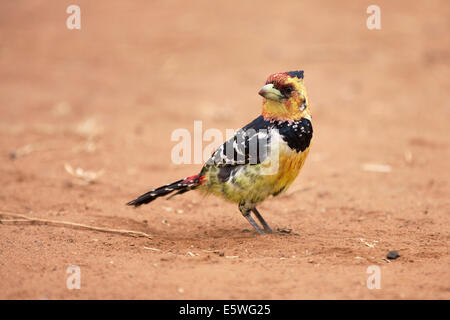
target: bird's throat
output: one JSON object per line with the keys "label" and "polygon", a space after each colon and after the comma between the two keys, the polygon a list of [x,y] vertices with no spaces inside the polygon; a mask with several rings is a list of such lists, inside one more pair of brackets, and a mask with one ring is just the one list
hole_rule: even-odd
{"label": "bird's throat", "polygon": [[287,121],[293,121],[298,120],[302,118],[310,118],[309,111],[307,110],[299,110],[299,108],[293,105],[289,101],[281,102],[275,101],[273,100],[265,99],[263,103],[263,109],[262,114],[265,120],[272,121],[270,120]]}

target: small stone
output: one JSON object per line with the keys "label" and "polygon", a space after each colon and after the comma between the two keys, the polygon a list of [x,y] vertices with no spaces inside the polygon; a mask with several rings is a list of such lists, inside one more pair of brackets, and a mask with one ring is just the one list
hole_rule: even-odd
{"label": "small stone", "polygon": [[292,231],[292,229],[288,228],[277,228],[277,232],[283,234],[290,234]]}
{"label": "small stone", "polygon": [[389,252],[386,257],[388,258],[386,259],[396,259],[400,257],[399,253],[397,251],[393,250]]}
{"label": "small stone", "polygon": [[74,186],[72,182],[67,180],[67,181],[64,182],[65,187],[69,188],[73,188]]}

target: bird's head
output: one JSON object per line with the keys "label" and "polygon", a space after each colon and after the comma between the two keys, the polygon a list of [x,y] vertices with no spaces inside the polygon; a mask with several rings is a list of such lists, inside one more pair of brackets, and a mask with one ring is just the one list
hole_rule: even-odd
{"label": "bird's head", "polygon": [[290,121],[305,118],[309,119],[311,118],[307,93],[303,81],[303,71],[289,71],[291,72],[278,73],[270,75],[267,80],[265,86],[264,85],[258,93],[264,98],[263,103],[263,110],[262,114],[266,120],[273,120]]}

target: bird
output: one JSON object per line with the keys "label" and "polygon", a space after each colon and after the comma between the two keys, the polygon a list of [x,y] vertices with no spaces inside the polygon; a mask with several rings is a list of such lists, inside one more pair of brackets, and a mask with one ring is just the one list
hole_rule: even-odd
{"label": "bird", "polygon": [[[259,212],[256,207],[270,196],[275,197],[286,191],[296,178],[302,168],[309,153],[313,134],[311,115],[308,97],[304,83],[304,71],[298,70],[272,74],[267,79],[264,86],[260,89],[259,94],[263,97],[262,108],[262,113],[254,120],[235,132],[233,136],[219,147],[204,164],[199,173],[149,191],[126,204],[136,207],[149,203],[158,198],[170,195],[168,198],[185,193],[192,190],[198,190],[206,194],[212,194],[237,204],[240,212],[259,234],[274,232]],[[253,218],[251,212],[261,224],[260,227]]]}

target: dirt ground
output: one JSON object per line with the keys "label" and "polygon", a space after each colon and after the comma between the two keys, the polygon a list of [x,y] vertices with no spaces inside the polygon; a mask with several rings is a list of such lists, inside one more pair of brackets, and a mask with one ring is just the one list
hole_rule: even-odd
{"label": "dirt ground", "polygon": [[[35,1],[1,1],[0,15],[0,214],[11,212],[39,218],[145,232],[153,237],[149,239],[45,225],[0,224],[0,299],[268,299],[450,299],[449,241],[450,237],[450,98],[450,5],[448,1],[193,1]],[[263,203],[259,209],[271,226],[292,232],[258,236],[233,204],[192,192],[135,209],[123,204],[149,189],[198,173],[201,164],[173,164],[171,133],[180,127],[193,131],[194,120],[203,120],[203,128],[238,129],[260,114],[262,98],[257,93],[270,73],[303,69],[313,112],[314,138],[310,154],[301,173],[287,193]],[[81,7],[81,30],[66,29],[67,7],[75,2]],[[381,30],[368,30],[366,8],[373,3],[381,7]],[[81,267],[81,290],[67,290],[67,269],[71,264]],[[368,266],[380,267],[381,288],[371,290],[366,286]],[[90,184],[74,175],[86,171],[96,172]],[[392,261],[384,259],[390,250],[397,250],[402,257]]]}

